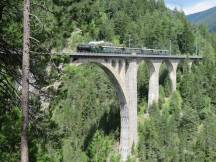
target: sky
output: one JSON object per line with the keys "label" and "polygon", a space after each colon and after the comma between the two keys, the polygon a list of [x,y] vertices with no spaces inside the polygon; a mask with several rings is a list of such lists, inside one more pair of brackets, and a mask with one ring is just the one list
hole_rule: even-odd
{"label": "sky", "polygon": [[208,9],[216,6],[216,0],[165,0],[166,6],[171,9],[177,8],[179,10],[183,10],[185,13],[187,15],[195,13],[206,10]]}

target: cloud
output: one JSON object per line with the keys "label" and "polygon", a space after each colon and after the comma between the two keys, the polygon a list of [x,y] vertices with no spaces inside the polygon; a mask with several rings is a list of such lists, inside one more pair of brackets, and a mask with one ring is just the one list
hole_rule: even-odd
{"label": "cloud", "polygon": [[183,10],[185,13],[187,15],[203,11],[213,7],[216,6],[216,1],[214,0],[204,0],[200,2],[195,4],[190,7],[183,8]]}
{"label": "cloud", "polygon": [[172,9],[172,10],[176,8],[177,9],[181,11],[184,11],[186,15],[187,15],[203,11],[213,7],[216,6],[216,0],[200,0],[200,1],[189,6],[188,5],[188,4],[182,1],[183,2],[179,4],[179,1],[177,5],[174,0],[173,3],[167,3],[166,6],[171,9]]}

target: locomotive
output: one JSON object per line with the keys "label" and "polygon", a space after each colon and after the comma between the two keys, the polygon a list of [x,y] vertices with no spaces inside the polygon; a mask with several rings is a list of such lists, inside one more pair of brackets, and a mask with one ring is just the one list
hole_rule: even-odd
{"label": "locomotive", "polygon": [[145,48],[136,48],[118,47],[114,46],[112,43],[108,42],[101,41],[98,41],[94,42],[90,42],[86,44],[81,44],[77,46],[77,52],[97,53],[106,53],[123,54],[129,54],[136,53],[138,55],[168,55],[169,53],[169,51],[167,50],[149,49]]}

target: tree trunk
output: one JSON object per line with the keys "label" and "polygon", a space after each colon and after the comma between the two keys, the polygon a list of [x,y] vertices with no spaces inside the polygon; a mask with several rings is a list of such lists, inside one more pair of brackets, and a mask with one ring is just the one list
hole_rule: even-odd
{"label": "tree trunk", "polygon": [[29,61],[30,41],[30,16],[29,18],[30,12],[30,0],[24,0],[24,9],[23,16],[24,14],[24,19],[23,26],[24,24],[23,43],[23,49],[22,68],[22,94],[21,98],[22,114],[22,121],[21,140],[21,162],[29,162],[28,147],[28,141],[27,137],[28,127],[28,109],[29,89],[29,85],[28,81],[29,73]]}

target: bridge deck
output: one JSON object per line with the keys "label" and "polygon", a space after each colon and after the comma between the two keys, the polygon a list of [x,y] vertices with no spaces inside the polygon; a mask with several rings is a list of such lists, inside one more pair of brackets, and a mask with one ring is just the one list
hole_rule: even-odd
{"label": "bridge deck", "polygon": [[181,60],[183,59],[196,60],[200,60],[204,57],[195,55],[190,56],[184,55],[152,55],[136,54],[123,54],[107,53],[88,53],[80,52],[82,53],[76,52],[72,54],[66,54],[69,55],[75,58],[79,57],[80,58],[112,58],[127,58],[144,59],[177,59]]}

